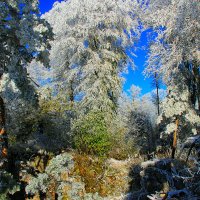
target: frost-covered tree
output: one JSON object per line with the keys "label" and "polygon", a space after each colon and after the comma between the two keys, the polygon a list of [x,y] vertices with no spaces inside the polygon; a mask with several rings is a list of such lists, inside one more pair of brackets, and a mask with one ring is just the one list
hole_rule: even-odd
{"label": "frost-covered tree", "polygon": [[[0,40],[1,44],[0,49],[0,66],[1,74],[0,85],[1,107],[2,109],[4,106],[6,113],[6,118],[5,122],[1,123],[1,150],[3,149],[7,139],[5,135],[5,128],[7,127],[10,132],[17,133],[23,133],[24,128],[29,128],[34,109],[33,109],[37,104],[37,99],[33,87],[30,83],[26,68],[27,64],[33,59],[36,58],[46,64],[48,63],[48,51],[50,47],[49,41],[52,37],[49,24],[45,20],[40,18],[39,13],[37,0],[30,1],[24,0],[5,0],[0,2]],[[4,113],[1,109],[1,118],[5,119]],[[4,149],[1,155],[1,160],[3,155]]]}
{"label": "frost-covered tree", "polygon": [[156,0],[149,1],[148,9],[146,11],[146,21],[147,26],[151,26],[156,31],[157,35],[155,42],[152,43],[150,51],[149,64],[147,71],[156,71],[156,68],[162,71],[165,75],[165,80],[169,80],[171,76],[172,72],[178,68],[180,64],[186,64],[187,61],[193,65],[190,67],[198,68],[199,64],[199,22],[200,24],[199,9],[200,5],[199,1],[175,0],[164,0],[160,1]]}
{"label": "frost-covered tree", "polygon": [[[47,68],[42,64],[34,60],[28,67],[28,72],[33,82],[38,85],[37,90],[39,106],[37,117],[37,121],[39,122],[39,126],[42,127],[42,131],[47,138],[48,136],[48,142],[44,142],[44,148],[51,151],[55,151],[62,148],[71,147],[71,122],[74,116],[74,109],[76,102],[73,103],[74,105],[71,104],[69,91],[64,87],[61,86],[67,83],[59,81],[59,85],[53,78],[56,69]],[[41,137],[37,130],[28,140],[33,140],[34,138]]]}
{"label": "frost-covered tree", "polygon": [[173,84],[168,86],[168,92],[166,97],[163,101],[161,105],[162,110],[161,114],[158,119],[158,122],[162,128],[163,133],[169,133],[167,134],[173,133],[176,128],[175,122],[177,118],[179,121],[179,125],[181,132],[179,137],[183,140],[184,139],[189,135],[193,134],[197,134],[197,129],[199,128],[200,122],[200,118],[190,100],[190,94],[187,86],[185,83],[185,81],[182,76],[180,76],[176,78],[176,82],[173,82]]}
{"label": "frost-covered tree", "polygon": [[125,52],[125,47],[130,44],[133,44],[140,34],[138,29],[139,23],[135,10],[137,10],[139,3],[136,1],[124,0],[126,1],[118,0],[113,1],[109,0],[103,0],[86,1],[70,0],[55,4],[52,10],[45,14],[44,17],[52,26],[55,34],[55,39],[52,43],[51,58],[51,64],[56,70],[54,77],[55,81],[64,83],[66,89],[71,92],[71,100],[78,97],[80,100],[80,111],[87,112],[92,109],[99,109],[108,112],[113,112],[116,106],[117,99],[121,91],[121,78],[119,74],[126,69],[127,58]]}
{"label": "frost-covered tree", "polygon": [[130,97],[123,98],[123,104],[119,104],[121,108],[119,114],[123,120],[123,121],[125,125],[126,131],[128,138],[133,138],[135,145],[136,148],[145,152],[151,152],[154,148],[155,135],[156,121],[156,107],[152,101],[151,96],[151,94],[141,95],[141,90],[138,86],[132,85],[130,91]]}
{"label": "frost-covered tree", "polygon": [[[173,132],[175,128],[175,118],[183,119],[184,123],[180,122],[183,131],[186,125],[190,124],[191,127],[199,127],[199,117],[197,112],[199,103],[199,87],[200,89],[199,80],[200,80],[199,67],[200,62],[199,41],[200,19],[199,15],[200,1],[172,0],[163,1],[151,0],[148,5],[144,16],[144,24],[148,27],[152,27],[156,34],[155,40],[151,42],[147,68],[146,72],[150,74],[158,73],[162,76],[168,88],[168,94],[166,99],[163,103],[161,115],[162,122],[168,124],[165,132]],[[188,134],[191,133],[191,129],[189,129]]]}
{"label": "frost-covered tree", "polygon": [[157,35],[154,41],[151,43],[147,70],[145,71],[154,74],[156,71],[159,75],[161,73],[164,77],[165,82],[169,83],[173,77],[180,73],[179,72],[180,68],[185,72],[185,76],[189,76],[192,71],[197,80],[199,75],[196,71],[199,66],[199,17],[199,11],[200,3],[197,1],[175,0],[161,1],[153,0],[149,2],[148,8],[145,13],[146,19],[144,17],[144,22],[147,26],[153,27],[153,29]]}

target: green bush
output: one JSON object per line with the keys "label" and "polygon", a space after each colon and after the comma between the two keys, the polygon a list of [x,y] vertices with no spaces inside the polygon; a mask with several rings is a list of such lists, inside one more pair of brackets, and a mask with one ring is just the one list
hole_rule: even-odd
{"label": "green bush", "polygon": [[101,156],[103,156],[107,155],[111,148],[111,138],[109,133],[108,130],[105,118],[105,114],[101,112],[95,111],[93,111],[82,117],[75,122],[73,127],[74,135],[74,143],[75,147],[79,152]]}

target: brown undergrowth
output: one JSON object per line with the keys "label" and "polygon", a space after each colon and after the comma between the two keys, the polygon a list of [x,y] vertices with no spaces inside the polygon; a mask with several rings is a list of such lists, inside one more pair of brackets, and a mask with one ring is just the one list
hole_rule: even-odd
{"label": "brown undergrowth", "polygon": [[81,177],[83,182],[85,183],[85,189],[87,193],[96,193],[96,192],[103,197],[110,196],[117,196],[123,193],[127,192],[129,180],[128,173],[130,163],[127,161],[120,161],[113,159],[99,158],[92,156],[76,154],[74,156],[75,165],[73,173],[73,175],[77,175]]}

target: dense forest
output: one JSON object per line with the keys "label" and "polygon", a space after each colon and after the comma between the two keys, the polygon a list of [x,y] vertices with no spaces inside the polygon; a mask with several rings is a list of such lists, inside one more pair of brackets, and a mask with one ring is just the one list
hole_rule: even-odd
{"label": "dense forest", "polygon": [[[5,200],[116,200],[168,200],[172,199],[189,200],[200,200],[200,39],[200,0],[66,0],[55,2],[52,9],[41,15],[38,0],[0,0],[0,199]],[[152,80],[152,91],[146,94],[142,94],[140,86],[132,85],[128,92],[123,89],[125,81],[124,75],[130,67],[135,70],[143,66],[136,66],[134,56],[138,48],[146,49],[147,55],[145,67],[143,74]],[[146,34],[148,42],[142,46],[138,45],[142,34]]]}

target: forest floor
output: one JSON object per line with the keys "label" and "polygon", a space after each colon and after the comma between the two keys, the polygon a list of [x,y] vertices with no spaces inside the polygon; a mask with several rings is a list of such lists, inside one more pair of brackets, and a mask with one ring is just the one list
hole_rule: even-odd
{"label": "forest floor", "polygon": [[[73,152],[67,152],[73,157],[74,165],[73,170],[66,174],[61,174],[62,181],[71,181],[75,183],[79,183],[83,185],[82,186],[76,194],[76,199],[88,199],[84,198],[85,194],[92,194],[91,199],[120,200],[125,198],[123,197],[129,193],[131,180],[130,173],[132,166],[141,163],[142,160],[138,158],[131,158],[124,160],[117,160],[113,158],[102,158],[86,155],[81,155],[77,153]],[[40,171],[40,173],[44,173],[44,164],[43,159],[36,157],[28,164],[33,167],[35,171]],[[64,187],[63,190],[67,197],[62,200],[73,200],[67,196],[70,190],[73,190],[71,186],[69,187]],[[29,174],[24,174],[22,181],[29,183],[33,176]],[[37,195],[27,198],[26,199],[38,200],[42,199],[41,198],[38,193]]]}
{"label": "forest floor", "polygon": [[[157,158],[145,161],[141,158],[130,158],[122,160],[111,158],[93,156],[85,154],[80,154],[75,151],[63,151],[56,155],[43,152],[42,153],[31,157],[28,162],[20,162],[19,171],[19,182],[24,183],[24,188],[21,188],[20,191],[11,197],[12,200],[134,200],[139,199],[144,200],[153,199],[161,199],[167,195],[171,195],[169,199],[183,200],[187,199],[198,200],[200,193],[199,181],[200,179],[199,166],[192,162],[187,162],[181,159],[161,158]],[[151,195],[157,195],[157,197],[155,198]]]}

